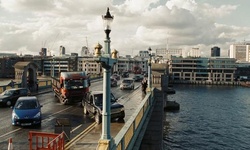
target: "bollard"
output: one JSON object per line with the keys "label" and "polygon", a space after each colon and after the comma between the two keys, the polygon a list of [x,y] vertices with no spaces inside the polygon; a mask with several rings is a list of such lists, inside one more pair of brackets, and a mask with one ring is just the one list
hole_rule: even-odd
{"label": "bollard", "polygon": [[13,149],[12,138],[9,139],[8,150],[15,150]]}

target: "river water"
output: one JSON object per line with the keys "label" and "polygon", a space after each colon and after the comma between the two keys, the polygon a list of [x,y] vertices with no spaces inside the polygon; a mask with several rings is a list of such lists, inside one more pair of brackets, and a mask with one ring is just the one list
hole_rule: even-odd
{"label": "river water", "polygon": [[176,90],[176,94],[172,95],[168,95],[168,100],[174,100],[180,104],[180,110],[177,112],[166,112],[166,117],[164,125],[164,146],[166,150],[250,150],[250,88],[235,86],[236,87],[231,86],[201,85],[174,85],[174,89]]}

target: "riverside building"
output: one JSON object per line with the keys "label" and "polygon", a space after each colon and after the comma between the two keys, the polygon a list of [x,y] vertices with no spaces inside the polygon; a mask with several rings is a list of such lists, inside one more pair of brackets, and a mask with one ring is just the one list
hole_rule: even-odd
{"label": "riverside building", "polygon": [[198,81],[217,82],[233,82],[234,80],[234,75],[236,71],[236,59],[232,58],[200,58],[202,57],[196,58],[190,58],[172,57],[170,61],[169,62],[169,70],[170,76],[172,80],[187,81],[193,82],[194,81]]}

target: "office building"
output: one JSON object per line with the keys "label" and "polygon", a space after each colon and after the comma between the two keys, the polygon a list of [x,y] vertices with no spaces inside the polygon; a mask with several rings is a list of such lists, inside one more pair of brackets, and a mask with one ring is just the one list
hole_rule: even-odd
{"label": "office building", "polygon": [[214,47],[212,47],[211,50],[211,57],[220,57],[220,48],[216,46]]}
{"label": "office building", "polygon": [[244,43],[242,44],[234,44],[230,45],[229,56],[230,58],[234,58],[239,62],[250,62],[250,43]]}
{"label": "office building", "polygon": [[66,51],[64,46],[60,46],[59,55],[60,56],[61,56],[65,55]]}

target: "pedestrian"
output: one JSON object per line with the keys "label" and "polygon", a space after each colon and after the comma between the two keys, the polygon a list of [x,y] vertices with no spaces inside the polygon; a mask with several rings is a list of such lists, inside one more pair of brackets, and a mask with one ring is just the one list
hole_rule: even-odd
{"label": "pedestrian", "polygon": [[39,81],[37,78],[36,85],[36,90],[38,93]]}
{"label": "pedestrian", "polygon": [[146,93],[147,84],[147,80],[144,78],[141,83],[142,88],[142,92]]}
{"label": "pedestrian", "polygon": [[90,87],[91,85],[91,83],[90,76],[89,74],[87,78],[88,84]]}

